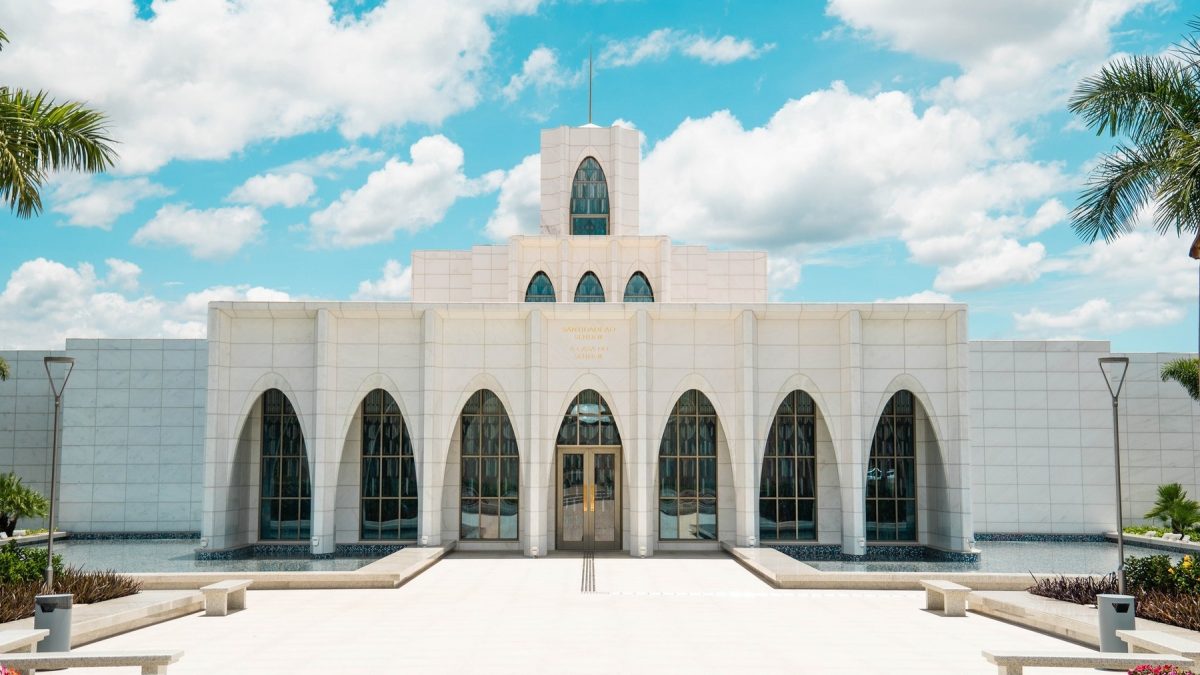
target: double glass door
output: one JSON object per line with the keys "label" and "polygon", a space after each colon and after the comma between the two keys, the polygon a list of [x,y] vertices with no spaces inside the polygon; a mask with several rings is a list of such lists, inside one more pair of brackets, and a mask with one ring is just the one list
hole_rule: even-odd
{"label": "double glass door", "polygon": [[558,488],[557,531],[557,548],[562,549],[585,550],[620,549],[622,540],[621,522],[620,447],[597,447],[559,446],[557,468]]}

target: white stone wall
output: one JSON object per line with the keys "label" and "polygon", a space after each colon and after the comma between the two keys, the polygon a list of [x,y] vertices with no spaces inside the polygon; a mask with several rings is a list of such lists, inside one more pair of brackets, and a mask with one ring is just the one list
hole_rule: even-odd
{"label": "white stone wall", "polygon": [[[1111,398],[1096,359],[1109,355],[1109,342],[1039,341],[985,341],[971,343],[971,435],[973,444],[972,483],[976,532],[1097,533],[1116,529]],[[1162,364],[1183,354],[1125,354],[1132,360],[1120,399],[1119,415],[1124,516],[1127,522],[1141,522],[1154,501],[1158,484],[1181,482],[1192,496],[1200,496],[1200,409],[1175,382],[1161,382],[1158,373]]]}
{"label": "white stone wall", "polygon": [[[203,340],[68,340],[64,354],[76,359],[63,397],[58,526],[71,531],[106,532],[197,531],[199,527],[202,495],[201,469],[203,457],[204,389],[208,354]],[[0,471],[15,470],[32,487],[48,495],[50,431],[53,402],[41,357],[52,352],[0,352],[14,367],[14,378],[0,384]]]}
{"label": "white stone wall", "polygon": [[909,388],[930,420],[924,451],[920,542],[959,551],[972,536],[967,483],[965,313],[961,305],[811,305],[596,304],[214,303],[210,309],[204,535],[213,549],[255,542],[257,525],[248,516],[256,502],[256,482],[245,475],[255,464],[252,410],[264,390],[279,387],[297,408],[314,472],[313,536],[320,552],[357,538],[352,476],[342,475],[355,461],[354,419],[364,396],[378,386],[397,400],[412,434],[420,473],[421,533],[432,543],[457,536],[458,462],[453,435],[465,399],[480,388],[492,389],[504,404],[516,432],[522,460],[521,542],[501,547],[546,551],[553,547],[554,438],[567,405],[583,388],[599,391],[614,412],[623,441],[625,548],[633,553],[664,547],[657,539],[657,452],[667,415],[684,390],[699,389],[714,403],[720,419],[719,526],[721,538],[746,543],[756,535],[759,469],[767,432],[782,397],[801,388],[816,400],[822,423],[818,426],[820,541],[862,551],[863,484],[869,443],[880,410],[895,391]]}

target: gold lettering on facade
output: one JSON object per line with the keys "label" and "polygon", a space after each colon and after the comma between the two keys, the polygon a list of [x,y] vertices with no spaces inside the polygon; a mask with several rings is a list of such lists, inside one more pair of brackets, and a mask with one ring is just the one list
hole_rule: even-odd
{"label": "gold lettering on facade", "polygon": [[608,351],[607,339],[616,331],[616,326],[580,325],[567,325],[561,327],[560,331],[569,342],[569,351],[576,360],[585,361],[597,361],[602,360]]}

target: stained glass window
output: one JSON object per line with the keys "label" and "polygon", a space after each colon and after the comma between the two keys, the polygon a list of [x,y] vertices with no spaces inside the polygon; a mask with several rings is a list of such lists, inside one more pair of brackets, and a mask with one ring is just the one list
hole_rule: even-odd
{"label": "stained glass window", "polygon": [[609,198],[605,174],[599,163],[593,157],[587,157],[581,163],[576,172],[572,187],[570,211],[572,235],[608,235],[609,209]]}
{"label": "stained glass window", "polygon": [[577,286],[574,299],[575,302],[605,302],[605,296],[603,286],[595,274],[589,271],[583,275]]}
{"label": "stained glass window", "polygon": [[628,282],[625,290],[624,297],[624,302],[654,302],[654,297],[653,292],[648,280],[643,273],[639,271],[634,273]]}
{"label": "stained glass window", "polygon": [[543,272],[539,271],[531,280],[527,288],[525,296],[525,302],[555,302],[556,298],[553,285],[549,277]]}

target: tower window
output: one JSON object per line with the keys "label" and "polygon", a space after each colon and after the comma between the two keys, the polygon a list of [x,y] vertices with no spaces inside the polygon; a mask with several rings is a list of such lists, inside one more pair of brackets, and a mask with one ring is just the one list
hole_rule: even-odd
{"label": "tower window", "polygon": [[607,235],[609,231],[609,198],[605,174],[599,163],[592,157],[587,157],[581,163],[576,172],[572,187],[570,213],[572,235]]}

